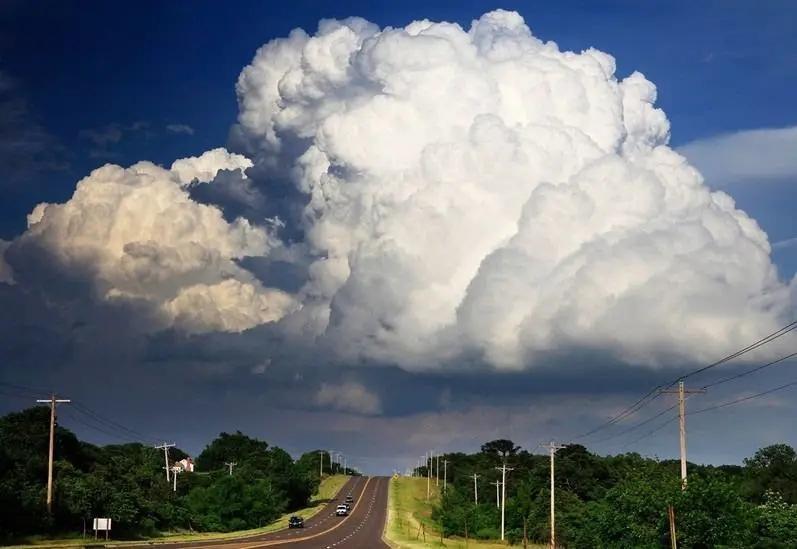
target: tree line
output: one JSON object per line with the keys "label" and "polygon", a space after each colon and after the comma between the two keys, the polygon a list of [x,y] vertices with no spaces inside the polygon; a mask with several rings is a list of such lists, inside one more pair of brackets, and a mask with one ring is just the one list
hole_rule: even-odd
{"label": "tree line", "polygon": [[[591,453],[583,446],[574,444],[557,451],[555,483],[557,546],[579,548],[649,548],[670,547],[668,506],[675,508],[677,546],[691,548],[731,547],[770,548],[797,547],[797,453],[789,445],[779,444],[760,449],[741,465],[708,466],[689,464],[688,487],[682,491],[678,461],[649,459],[633,453],[605,457]],[[511,543],[521,543],[525,539],[539,543],[548,543],[550,521],[550,463],[548,455],[536,455],[520,448],[508,440],[496,440],[483,445],[480,452],[473,454],[450,454],[439,457],[448,461],[448,487],[431,514],[447,536],[494,539],[499,537],[500,511],[496,505],[495,481],[500,481],[500,471],[494,469],[505,462],[514,470],[506,477],[506,534]],[[474,474],[478,475],[479,502],[474,501]],[[423,466],[417,473],[426,475]]]}
{"label": "tree line", "polygon": [[[307,452],[296,461],[284,450],[240,433],[222,433],[195,459],[195,472],[179,474],[176,493],[166,480],[164,454],[151,446],[138,443],[98,446],[80,440],[68,430],[58,425],[55,433],[54,494],[53,513],[48,513],[45,505],[49,435],[49,407],[36,407],[0,417],[0,545],[32,535],[55,536],[90,530],[95,516],[112,518],[114,538],[143,538],[169,531],[229,531],[259,527],[268,524],[284,513],[306,506],[320,484],[320,452]],[[169,448],[170,463],[188,456],[178,448]],[[232,476],[226,466],[227,462],[236,462]],[[324,472],[332,472],[326,455]]]}

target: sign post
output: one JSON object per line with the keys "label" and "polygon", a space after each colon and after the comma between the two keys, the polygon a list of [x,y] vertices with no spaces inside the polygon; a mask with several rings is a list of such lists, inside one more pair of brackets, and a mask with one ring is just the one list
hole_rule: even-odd
{"label": "sign post", "polygon": [[93,527],[95,534],[95,539],[99,538],[98,537],[98,531],[104,530],[105,534],[105,539],[108,540],[109,538],[109,532],[111,529],[111,524],[112,520],[109,518],[93,518]]}

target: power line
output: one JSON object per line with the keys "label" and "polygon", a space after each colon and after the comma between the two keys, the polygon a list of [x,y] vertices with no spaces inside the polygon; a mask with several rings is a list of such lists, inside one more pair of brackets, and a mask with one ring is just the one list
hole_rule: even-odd
{"label": "power line", "polygon": [[133,429],[127,427],[115,421],[103,416],[84,405],[77,402],[73,403],[75,410],[85,415],[90,417],[99,423],[105,424],[111,428],[117,429],[132,435],[137,439],[150,443],[156,442],[158,440],[153,437],[141,433]]}
{"label": "power line", "polygon": [[622,450],[629,447],[654,434],[662,429],[674,421],[678,419],[678,415],[675,415],[657,427],[634,440],[621,447],[621,451]]}
{"label": "power line", "polygon": [[[791,387],[797,386],[797,381],[793,381],[758,393],[715,405],[710,406],[689,412],[685,415],[694,415],[728,407],[773,393]],[[624,449],[654,434],[670,423],[679,418],[676,415],[654,429],[646,433],[640,437],[626,444],[620,449]]]}
{"label": "power line", "polygon": [[71,410],[66,415],[70,420],[89,428],[113,438],[126,443],[133,442],[141,442],[141,441],[126,435],[122,435],[97,425],[84,420],[73,414]]}
{"label": "power line", "polygon": [[48,392],[40,389],[37,389],[7,382],[0,381],[0,386],[5,386],[5,387],[26,393],[29,396],[37,396],[48,395]]}
{"label": "power line", "polygon": [[792,353],[765,364],[742,372],[738,374],[724,378],[712,383],[703,386],[704,389],[716,386],[751,374],[771,366],[778,364],[791,358],[797,356],[797,352]]}
{"label": "power line", "polygon": [[689,415],[702,413],[723,408],[764,396],[790,387],[797,385],[797,381],[794,381],[753,395],[744,397],[731,401],[711,406],[690,412]]}
{"label": "power line", "polygon": [[797,320],[796,320],[743,348],[712,363],[682,375],[667,383],[660,384],[649,391],[633,404],[594,428],[573,438],[574,440],[585,438],[618,422],[625,418],[630,416],[659,396],[658,390],[671,387],[680,381],[719,366],[767,344],[797,329]]}
{"label": "power line", "polygon": [[673,381],[670,386],[678,382],[723,364],[731,360],[767,344],[789,333],[797,328],[797,321],[794,321],[789,324],[748,346],[720,360],[681,376]]}
{"label": "power line", "polygon": [[657,419],[668,412],[678,407],[678,404],[676,403],[663,410],[657,414],[641,422],[637,423],[622,431],[592,442],[591,444],[599,444],[612,439],[629,433]]}
{"label": "power line", "polygon": [[[747,370],[735,375],[727,377],[701,387],[705,389],[744,377],[797,356],[797,352],[795,352],[754,368]],[[651,417],[645,420],[635,424],[624,430],[604,437],[592,442],[592,444],[600,444],[607,441],[627,434],[657,419],[668,412],[676,408],[678,404],[674,404]]]}

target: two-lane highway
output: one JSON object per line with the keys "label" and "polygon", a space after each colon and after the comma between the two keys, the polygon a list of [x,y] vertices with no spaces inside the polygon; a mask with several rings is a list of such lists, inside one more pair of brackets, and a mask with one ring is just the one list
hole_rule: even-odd
{"label": "two-lane highway", "polygon": [[287,546],[293,549],[386,549],[390,547],[381,540],[387,512],[387,499],[389,480],[385,477],[370,477],[361,498],[348,517],[337,526],[317,535],[309,536]]}
{"label": "two-lane highway", "polygon": [[[347,482],[333,499],[318,513],[305,521],[305,527],[301,529],[285,529],[269,533],[240,538],[221,540],[210,540],[169,544],[157,544],[158,549],[164,548],[171,549],[183,548],[200,549],[254,549],[278,547],[287,547],[293,549],[386,549],[390,547],[381,540],[387,512],[387,495],[389,480],[385,477],[354,477]],[[335,508],[350,493],[355,499],[350,515],[343,517],[335,516]]]}

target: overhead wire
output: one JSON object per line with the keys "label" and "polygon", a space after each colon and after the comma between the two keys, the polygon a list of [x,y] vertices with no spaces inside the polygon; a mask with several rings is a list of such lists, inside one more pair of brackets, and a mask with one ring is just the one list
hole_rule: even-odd
{"label": "overhead wire", "polygon": [[[797,386],[797,380],[763,391],[729,401],[706,407],[688,412],[684,415],[690,416],[708,412],[732,406],[758,398],[792,387]],[[638,438],[624,445],[621,449],[626,448],[654,434],[670,423],[679,418],[677,414],[662,424]]]}
{"label": "overhead wire", "polygon": [[112,429],[116,429],[130,435],[135,439],[151,443],[157,442],[157,439],[125,426],[115,421],[103,416],[84,405],[79,402],[73,401],[72,404],[74,410],[86,416],[91,418],[98,423],[106,426]]}
{"label": "overhead wire", "polygon": [[72,421],[118,440],[122,441],[126,443],[133,442],[141,442],[141,441],[109,430],[97,425],[84,420],[72,412],[74,411],[64,406],[59,412],[59,416],[66,416],[70,422]]}
{"label": "overhead wire", "polygon": [[797,356],[797,351],[789,354],[765,364],[716,381],[703,386],[702,389],[707,389],[731,381],[741,378],[772,366],[776,365],[796,356]]}
{"label": "overhead wire", "polygon": [[646,393],[634,403],[606,421],[587,431],[571,439],[576,440],[586,438],[593,434],[609,427],[634,414],[640,409],[654,400],[661,394],[659,390],[668,388],[683,380],[719,366],[765,345],[797,329],[797,319],[745,347],[712,363],[681,375],[670,381],[658,385]]}
{"label": "overhead wire", "polygon": [[[797,352],[794,352],[757,367],[746,370],[735,375],[720,379],[712,383],[704,385],[701,389],[706,389],[753,374],[766,368],[782,363],[791,358],[797,356]],[[600,439],[593,441],[592,444],[599,444],[626,434],[654,421],[658,418],[677,407],[677,403],[645,420],[635,424],[628,428],[616,433],[614,433]]]}
{"label": "overhead wire", "polygon": [[687,415],[694,415],[727,407],[751,400],[797,385],[797,381],[793,381],[768,390],[730,401],[689,412]]}

